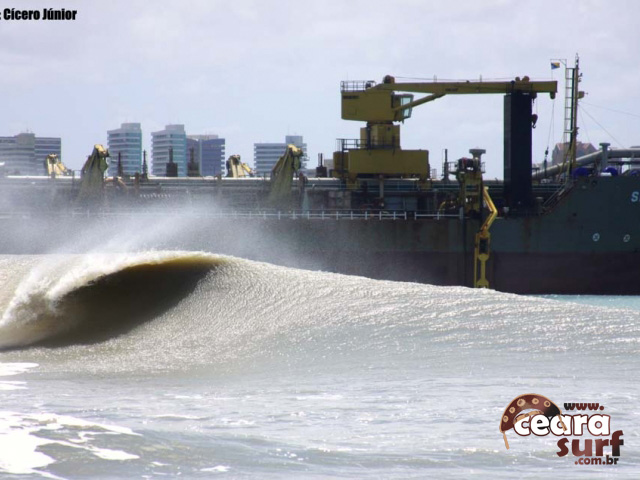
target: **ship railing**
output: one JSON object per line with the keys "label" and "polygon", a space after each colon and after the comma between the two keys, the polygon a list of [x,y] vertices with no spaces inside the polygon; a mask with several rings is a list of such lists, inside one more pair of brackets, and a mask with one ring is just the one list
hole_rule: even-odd
{"label": "ship railing", "polygon": [[164,209],[120,209],[97,211],[93,211],[85,209],[75,209],[67,211],[47,212],[22,211],[4,212],[0,213],[0,219],[12,218],[73,217],[122,218],[126,217],[139,218],[158,218],[173,217],[211,219],[272,219],[283,220],[287,219],[330,220],[384,220],[401,221],[425,219],[461,218],[458,214],[448,214],[433,212],[428,212],[397,210],[312,210],[305,211],[301,210],[282,211],[266,210],[212,211],[186,211],[182,209]]}
{"label": "ship railing", "polygon": [[[446,168],[449,174],[454,175],[456,174],[456,171],[472,171],[477,168],[477,164],[475,164],[473,159],[462,158],[455,161],[443,162],[443,170],[446,162]],[[486,173],[485,162],[480,162],[480,170],[482,174]]]}
{"label": "ship railing", "polygon": [[341,89],[341,92],[360,92],[365,90],[371,88],[376,85],[376,82],[372,80],[366,81],[342,81],[340,85]]}
{"label": "ship railing", "polygon": [[336,151],[343,152],[350,150],[356,150],[365,149],[369,150],[384,149],[388,150],[391,149],[396,149],[400,147],[396,144],[393,144],[378,142],[374,140],[370,140],[369,142],[363,141],[360,139],[346,139],[340,138],[336,140]]}

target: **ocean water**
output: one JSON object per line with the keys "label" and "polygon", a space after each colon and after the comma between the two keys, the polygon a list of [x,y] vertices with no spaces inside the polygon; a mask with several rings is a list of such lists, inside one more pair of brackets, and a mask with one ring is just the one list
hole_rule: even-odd
{"label": "ocean water", "polygon": [[[410,479],[415,478],[640,478],[640,386],[637,379],[640,363],[640,300],[636,297],[527,297],[482,290],[392,282],[286,268],[235,258],[193,252],[145,251],[126,254],[0,256],[0,478],[296,478]],[[611,431],[622,430],[624,442],[617,465],[578,465],[576,455],[558,456],[558,436],[521,436],[507,430],[508,451],[499,428],[504,410],[516,396],[532,392],[546,396],[562,408],[565,402],[599,402],[610,419]]]}

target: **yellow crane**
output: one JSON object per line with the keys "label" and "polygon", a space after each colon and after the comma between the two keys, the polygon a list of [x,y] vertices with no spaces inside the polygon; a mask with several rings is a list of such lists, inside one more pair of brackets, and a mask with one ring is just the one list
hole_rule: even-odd
{"label": "yellow crane", "polygon": [[227,173],[227,177],[238,178],[251,177],[255,176],[253,170],[245,163],[241,162],[241,156],[236,154],[230,156],[226,163]]}
{"label": "yellow crane", "polygon": [[[514,120],[522,126],[523,121],[527,121],[527,128],[531,129],[531,120],[535,121],[531,113],[530,103],[538,93],[549,93],[553,99],[557,90],[557,81],[531,81],[529,77],[517,78],[511,81],[469,81],[447,82],[433,81],[411,82],[397,82],[393,76],[387,75],[379,85],[372,81],[346,81],[341,83],[342,118],[346,120],[366,121],[366,127],[361,128],[359,140],[339,140],[339,148],[334,154],[334,176],[341,178],[353,187],[358,177],[376,176],[395,177],[417,177],[424,181],[430,177],[428,150],[402,150],[400,143],[400,127],[393,122],[402,122],[411,116],[412,108],[448,95],[481,94],[497,94],[526,96],[529,106],[529,115],[526,111],[526,102],[513,102]],[[427,95],[414,100],[414,93]]]}
{"label": "yellow crane", "polygon": [[479,288],[489,288],[489,283],[486,277],[486,264],[490,256],[490,228],[497,216],[498,212],[489,194],[488,187],[483,187],[483,199],[490,213],[483,223],[479,231],[475,236],[474,253],[474,287]]}
{"label": "yellow crane", "polygon": [[87,203],[92,202],[98,202],[102,200],[103,196],[104,174],[108,167],[108,163],[109,151],[99,144],[96,144],[91,154],[87,159],[81,170],[82,176],[80,190],[78,197],[78,201]]}
{"label": "yellow crane", "polygon": [[301,158],[304,154],[304,151],[292,144],[288,144],[285,153],[282,155],[274,166],[271,173],[271,189],[269,193],[269,202],[276,206],[284,202],[289,198],[293,181],[293,175],[301,168]]}
{"label": "yellow crane", "polygon": [[71,175],[72,173],[63,163],[59,158],[57,154],[48,154],[45,160],[45,164],[46,174],[51,177],[63,175]]}

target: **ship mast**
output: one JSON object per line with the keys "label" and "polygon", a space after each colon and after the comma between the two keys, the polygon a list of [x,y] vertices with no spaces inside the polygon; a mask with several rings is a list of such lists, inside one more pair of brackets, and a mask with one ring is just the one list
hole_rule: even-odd
{"label": "ship mast", "polygon": [[569,67],[565,65],[565,108],[564,127],[563,144],[566,148],[564,161],[567,165],[567,173],[569,176],[576,166],[578,125],[577,124],[578,112],[578,100],[584,96],[584,93],[579,91],[578,85],[581,80],[581,75],[579,72],[579,56],[576,54],[574,67]]}

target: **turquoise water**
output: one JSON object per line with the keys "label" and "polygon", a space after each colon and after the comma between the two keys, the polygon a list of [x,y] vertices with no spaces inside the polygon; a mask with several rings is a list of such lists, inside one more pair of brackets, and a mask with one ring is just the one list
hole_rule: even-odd
{"label": "turquoise water", "polygon": [[636,310],[640,310],[640,296],[603,296],[581,295],[545,295],[540,297],[554,300],[575,303],[581,305],[590,305],[611,308],[620,308]]}

